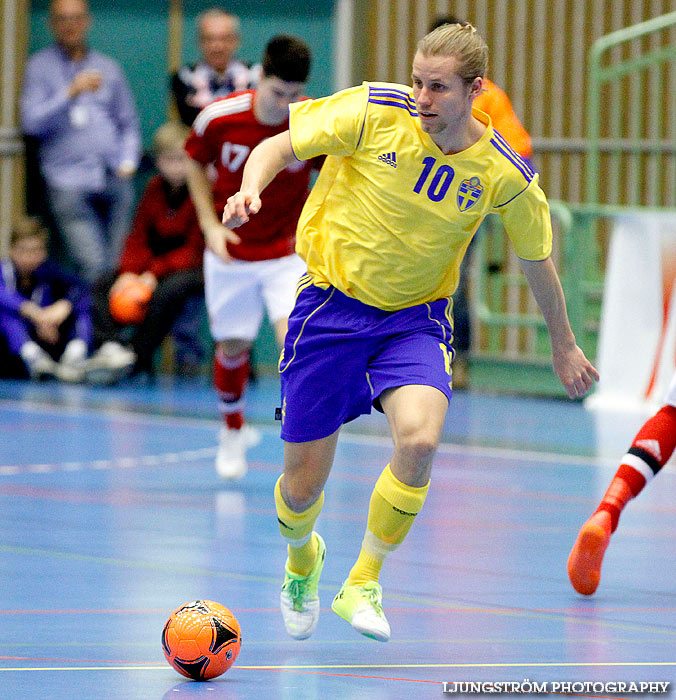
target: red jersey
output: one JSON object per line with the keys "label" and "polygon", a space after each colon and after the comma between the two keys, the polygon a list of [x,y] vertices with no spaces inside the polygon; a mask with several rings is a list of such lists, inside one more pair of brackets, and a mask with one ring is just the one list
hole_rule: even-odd
{"label": "red jersey", "polygon": [[[227,198],[239,190],[245,163],[251,151],[262,141],[288,129],[288,120],[276,126],[264,125],[257,121],[253,109],[256,90],[246,90],[215,101],[203,109],[195,120],[185,147],[190,157],[204,166],[214,163],[216,170],[216,179],[213,186],[214,201],[219,218],[225,206]],[[279,258],[294,253],[297,222],[309,191],[309,180],[312,161],[298,161],[280,172],[261,194],[262,207],[260,212],[235,231],[242,238],[239,244],[227,244],[228,252],[233,258],[250,261]]]}
{"label": "red jersey", "polygon": [[119,272],[131,272],[139,274],[150,270],[159,280],[174,272],[200,268],[202,264],[204,241],[192,201],[185,186],[174,192],[162,176],[156,175],[149,180],[138,206],[131,231],[124,245],[119,264]]}

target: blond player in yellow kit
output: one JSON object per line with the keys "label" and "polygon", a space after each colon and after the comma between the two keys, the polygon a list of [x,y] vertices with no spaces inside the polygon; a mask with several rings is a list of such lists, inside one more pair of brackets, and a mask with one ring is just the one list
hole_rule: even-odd
{"label": "blond player in yellow kit", "polygon": [[281,533],[289,546],[280,604],[288,633],[297,640],[311,636],[319,617],[318,582],[327,549],[313,528],[321,509],[341,425],[374,407],[386,413],[395,443],[392,458],[378,479],[371,498],[361,552],[331,607],[364,636],[387,642],[391,631],[383,610],[379,574],[385,559],[404,539],[427,496],[433,459],[452,393],[452,295],[456,287],[460,262],[482,219],[490,212],[499,213],[546,321],[551,338],[554,370],[571,398],[582,396],[599,376],[577,345],[568,321],[562,289],[550,256],[552,236],[548,206],[536,175],[491,126],[488,116],[471,108],[481,90],[489,51],[474,27],[443,25],[420,40],[413,64],[412,87],[370,82],[326,98],[290,105],[290,130],[269,139],[252,151],[244,171],[241,190],[229,199],[222,218],[226,227],[238,227],[265,206],[264,189],[278,171],[295,161],[326,154],[326,163],[298,221],[297,250],[309,268],[299,285],[280,364],[282,387],[282,438],[284,442],[284,471],[274,490]]}

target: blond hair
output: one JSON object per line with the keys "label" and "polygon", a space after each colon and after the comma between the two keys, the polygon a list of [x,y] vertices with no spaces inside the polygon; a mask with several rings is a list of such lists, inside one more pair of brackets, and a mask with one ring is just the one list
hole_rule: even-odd
{"label": "blond hair", "polygon": [[182,149],[190,132],[189,128],[181,123],[177,122],[167,122],[156,129],[153,135],[153,152],[157,155],[170,150]]}
{"label": "blond hair", "polygon": [[474,27],[470,23],[445,24],[435,29],[429,33],[418,42],[417,50],[424,56],[451,56],[456,58],[459,64],[457,70],[458,74],[465,83],[472,83],[476,77],[484,77],[488,67],[488,48],[485,42]]}
{"label": "blond hair", "polygon": [[39,218],[23,215],[25,216],[19,216],[13,220],[10,235],[10,245],[12,246],[24,240],[32,238],[39,238],[46,243],[48,239],[48,231]]}

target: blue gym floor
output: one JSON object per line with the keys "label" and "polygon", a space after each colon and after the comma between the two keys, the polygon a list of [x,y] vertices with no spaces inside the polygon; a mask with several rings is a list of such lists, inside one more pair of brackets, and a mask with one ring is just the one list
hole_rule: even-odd
{"label": "blue gym floor", "polygon": [[[214,395],[206,380],[99,388],[0,381],[0,698],[19,700],[169,699],[382,700],[443,697],[443,682],[478,681],[676,681],[676,482],[670,466],[626,509],[607,555],[601,585],[594,598],[579,597],[569,585],[564,565],[578,529],[594,509],[645,414],[592,414],[577,403],[456,392],[436,462],[428,501],[404,544],[389,558],[383,573],[384,605],[392,627],[392,640],[385,645],[362,638],[330,611],[330,603],[359,551],[371,487],[391,453],[386,423],[380,414],[359,420],[344,429],[318,528],[327,542],[327,559],[320,587],[323,615],[312,639],[297,643],[286,636],[277,605],[285,556],[271,493],[280,469],[282,448],[272,414],[277,402],[276,378],[261,378],[249,394],[248,414],[264,438],[250,453],[251,470],[237,486],[220,483],[212,469],[218,428]],[[231,608],[241,622],[244,643],[237,664],[223,676],[205,684],[184,679],[165,663],[159,639],[165,621],[174,607],[197,598],[216,600]],[[576,692],[576,696],[630,697],[625,694]]]}

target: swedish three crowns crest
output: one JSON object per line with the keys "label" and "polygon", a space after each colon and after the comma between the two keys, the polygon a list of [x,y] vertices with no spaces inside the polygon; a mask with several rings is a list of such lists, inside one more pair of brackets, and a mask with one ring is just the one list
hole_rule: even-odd
{"label": "swedish three crowns crest", "polygon": [[483,192],[484,188],[481,184],[479,177],[473,175],[473,177],[465,179],[459,185],[457,196],[457,201],[460,211],[465,211],[475,204],[478,200]]}

